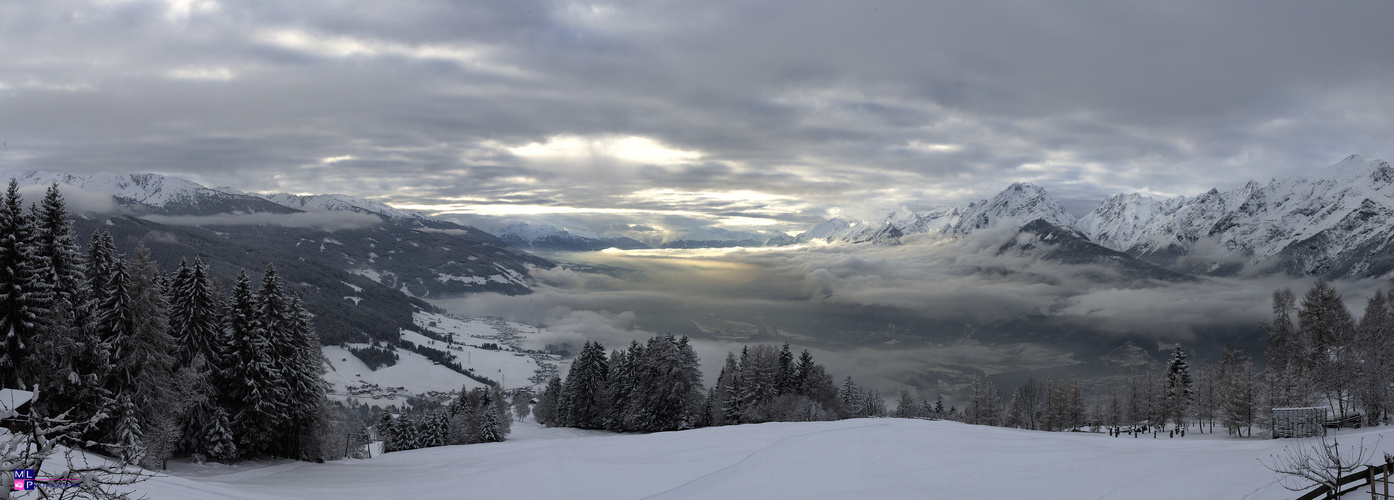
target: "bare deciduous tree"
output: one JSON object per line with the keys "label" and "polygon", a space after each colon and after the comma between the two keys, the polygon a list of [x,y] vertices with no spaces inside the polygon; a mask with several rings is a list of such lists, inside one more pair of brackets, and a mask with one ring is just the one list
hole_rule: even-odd
{"label": "bare deciduous tree", "polygon": [[1362,437],[1359,444],[1342,449],[1337,438],[1320,437],[1308,440],[1285,447],[1282,455],[1270,455],[1270,461],[1259,460],[1268,469],[1279,474],[1279,484],[1290,491],[1302,491],[1320,484],[1329,487],[1328,498],[1335,498],[1339,490],[1339,480],[1367,464],[1379,446],[1378,442],[1372,447],[1367,448]]}

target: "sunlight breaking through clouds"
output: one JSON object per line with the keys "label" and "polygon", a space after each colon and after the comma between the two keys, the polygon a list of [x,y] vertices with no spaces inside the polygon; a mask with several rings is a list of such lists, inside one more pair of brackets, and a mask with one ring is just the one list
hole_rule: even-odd
{"label": "sunlight breaking through clouds", "polygon": [[703,155],[699,152],[676,149],[651,138],[636,136],[612,136],[586,137],[570,135],[550,137],[545,143],[534,142],[523,146],[508,148],[508,151],[517,156],[540,161],[592,161],[610,158],[646,164],[671,165],[686,163],[700,159]]}

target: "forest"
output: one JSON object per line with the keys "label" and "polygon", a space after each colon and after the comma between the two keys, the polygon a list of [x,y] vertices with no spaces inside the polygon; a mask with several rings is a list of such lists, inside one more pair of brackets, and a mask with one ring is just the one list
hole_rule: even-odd
{"label": "forest", "polygon": [[[268,266],[257,285],[244,271],[228,290],[210,277],[201,261],[181,262],[173,273],[162,273],[142,245],[129,256],[118,254],[109,233],[94,233],[85,252],[79,247],[61,193],[52,185],[41,202],[26,209],[13,179],[0,203],[0,330],[6,333],[0,348],[0,388],[26,391],[34,395],[26,413],[5,415],[6,425],[19,438],[9,440],[0,457],[0,469],[38,468],[66,446],[71,475],[121,483],[121,463],[157,469],[172,455],[227,462],[268,456],[320,461],[336,447],[324,445],[331,431],[319,338],[298,297],[286,293],[274,268]],[[73,449],[110,456],[117,465],[73,464]]]}

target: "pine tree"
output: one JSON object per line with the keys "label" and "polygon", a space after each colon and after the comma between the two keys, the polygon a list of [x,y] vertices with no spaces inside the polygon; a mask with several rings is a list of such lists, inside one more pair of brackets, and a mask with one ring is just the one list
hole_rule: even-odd
{"label": "pine tree", "polygon": [[220,306],[215,297],[210,279],[201,260],[196,259],[191,268],[182,260],[171,282],[170,298],[170,332],[176,341],[177,366],[189,366],[195,357],[202,356],[212,364],[224,356],[221,351]]}
{"label": "pine tree", "polygon": [[40,273],[54,290],[47,317],[42,319],[46,332],[39,340],[36,351],[45,369],[40,371],[39,380],[44,390],[35,405],[46,415],[56,415],[66,410],[70,419],[85,420],[98,414],[108,397],[101,389],[108,361],[106,351],[92,327],[92,307],[84,259],[76,241],[66,206],[56,185],[51,185],[34,217],[36,246],[45,266]]}
{"label": "pine tree", "polygon": [[740,371],[738,362],[734,354],[728,351],[728,355],[718,378],[716,387],[713,388],[712,417],[713,425],[732,425],[739,424],[741,411],[739,395],[740,391],[739,382]]}
{"label": "pine tree", "polygon": [[310,313],[304,309],[298,297],[292,296],[286,306],[286,314],[292,342],[291,358],[285,364],[288,370],[282,375],[288,390],[289,418],[285,423],[289,435],[287,442],[293,444],[285,456],[307,460],[322,460],[319,450],[315,448],[315,432],[326,418],[324,409],[328,403],[326,385],[323,379],[325,371],[318,333],[314,330]]}
{"label": "pine tree", "polygon": [[617,350],[611,353],[609,364],[609,374],[607,378],[607,398],[608,403],[604,425],[606,429],[618,431],[629,430],[632,424],[628,419],[630,404],[637,383],[636,376],[636,366],[642,355],[642,348],[636,341],[632,341],[628,352]]}
{"label": "pine tree", "polygon": [[480,409],[480,413],[482,420],[476,442],[498,442],[504,439],[502,431],[498,408],[491,398],[486,397],[483,401],[483,405]]}
{"label": "pine tree", "polygon": [[384,452],[389,452],[396,451],[401,449],[396,424],[396,418],[388,411],[384,411],[378,418],[373,428],[381,442],[383,440]]}
{"label": "pine tree", "polygon": [[202,447],[202,453],[208,458],[226,463],[230,462],[238,456],[236,441],[227,412],[220,406],[210,406],[212,414],[208,420],[208,424],[203,426]]}
{"label": "pine tree", "polygon": [[911,396],[908,390],[901,389],[900,393],[898,403],[894,416],[898,418],[914,418],[919,416],[918,413],[919,407],[915,401]]}
{"label": "pine tree", "polygon": [[843,410],[843,414],[852,417],[859,417],[861,412],[862,404],[862,392],[854,381],[850,375],[845,378],[843,386],[840,392],[841,404]]}
{"label": "pine tree", "polygon": [[265,335],[265,329],[257,326],[257,302],[245,271],[239,274],[223,316],[225,337],[229,343],[227,351],[231,369],[226,378],[227,387],[222,390],[227,408],[231,408],[233,434],[238,438],[237,449],[242,456],[257,456],[268,452],[276,433],[276,425],[285,412],[283,401],[276,393],[284,385],[279,372],[273,367],[271,356],[272,347]]}
{"label": "pine tree", "polygon": [[794,359],[789,345],[786,341],[782,347],[778,357],[778,370],[776,378],[776,390],[778,395],[789,394],[796,391],[798,382],[794,363]]}
{"label": "pine tree", "polygon": [[548,383],[542,394],[538,399],[538,403],[534,406],[533,413],[538,423],[551,427],[559,425],[556,420],[560,395],[562,391],[562,384],[559,377],[554,376]]}
{"label": "pine tree", "polygon": [[643,357],[637,362],[635,393],[630,412],[636,430],[649,431],[662,431],[692,428],[698,419],[703,390],[697,358],[686,337],[679,339],[670,334],[652,337],[646,344]]}
{"label": "pine tree", "polygon": [[794,370],[794,378],[793,385],[800,394],[804,394],[803,389],[815,364],[812,356],[809,351],[805,349],[801,353]]}
{"label": "pine tree", "polygon": [[111,288],[109,281],[115,272],[118,258],[112,236],[107,231],[92,233],[88,250],[87,271],[86,275],[89,281],[88,289],[92,292],[92,301],[96,304],[106,303]]}
{"label": "pine tree", "polygon": [[743,352],[740,367],[741,392],[739,393],[740,405],[743,411],[740,421],[753,423],[769,421],[772,413],[770,405],[779,394],[777,385],[780,368],[778,354],[770,345],[758,345]]}
{"label": "pine tree", "polygon": [[572,367],[563,389],[562,408],[561,414],[566,418],[564,425],[572,427],[591,429],[599,429],[604,427],[604,389],[609,370],[604,347],[597,342],[587,341]]}
{"label": "pine tree", "polygon": [[174,371],[173,340],[169,335],[167,314],[168,308],[164,292],[159,283],[159,272],[146,247],[138,245],[135,250],[135,258],[130,267],[133,324],[135,328],[126,348],[118,349],[113,358],[114,374],[127,378],[124,386],[133,391],[133,401],[137,404],[145,439],[145,466],[155,466],[172,454],[179,439],[179,422],[173,380]]}
{"label": "pine tree", "polygon": [[1179,342],[1174,349],[1167,368],[1167,386],[1165,398],[1165,402],[1167,409],[1167,417],[1179,428],[1184,426],[1184,418],[1188,408],[1194,399],[1194,383],[1189,364],[1186,360],[1186,355]]}
{"label": "pine tree", "polygon": [[142,443],[144,439],[137,408],[129,394],[121,394],[116,398],[115,413],[113,421],[113,432],[109,447],[109,451],[115,454],[124,461],[135,462],[140,460],[144,454]]}
{"label": "pine tree", "polygon": [[3,337],[0,347],[0,387],[28,389],[37,381],[39,370],[32,359],[38,338],[44,327],[42,320],[48,313],[47,307],[51,299],[51,289],[41,273],[46,266],[38,249],[33,219],[24,211],[16,180],[12,178],[5,196],[0,203],[0,333]]}

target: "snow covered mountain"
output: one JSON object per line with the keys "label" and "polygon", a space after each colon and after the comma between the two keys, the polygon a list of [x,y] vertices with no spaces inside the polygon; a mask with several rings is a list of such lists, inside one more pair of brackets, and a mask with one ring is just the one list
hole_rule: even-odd
{"label": "snow covered mountain", "polygon": [[0,172],[0,179],[15,178],[20,186],[47,185],[55,183],[68,185],[88,192],[110,194],[117,203],[139,213],[166,215],[196,215],[267,213],[291,213],[295,210],[252,196],[211,189],[187,180],[155,174],[114,174],[102,172],[84,176],[42,171],[25,171],[21,172]]}
{"label": "snow covered mountain", "polygon": [[963,236],[978,230],[993,228],[1009,223],[1019,226],[1037,220],[1042,220],[1054,226],[1073,230],[1076,219],[1065,210],[1064,206],[1043,188],[1029,183],[1016,183],[989,199],[971,203],[964,207],[942,209],[920,214],[903,207],[874,222],[861,221],[836,216],[795,237],[797,244],[812,241],[860,243],[867,242],[889,244],[898,243],[900,237],[915,234],[936,234],[950,236]]}
{"label": "snow covered mountain", "polygon": [[1260,184],[1254,181],[1227,191],[1213,189],[1197,196],[1159,199],[1133,193],[1111,195],[1087,215],[1076,219],[1042,188],[1028,183],[1015,183],[991,199],[922,214],[902,209],[873,222],[834,217],[799,235],[793,242],[898,243],[901,236],[924,233],[958,237],[1009,222],[1024,225],[1037,221],[1065,230],[1102,247],[1183,273],[1225,275],[1256,264],[1270,264],[1294,274],[1346,278],[1394,276],[1394,168],[1387,162],[1353,155],[1316,173]]}
{"label": "snow covered mountain", "polygon": [[[303,260],[341,269],[417,297],[439,297],[486,291],[510,294],[529,293],[528,266],[550,267],[552,263],[509,247],[506,243],[475,227],[430,218],[418,212],[402,210],[359,197],[338,194],[302,196],[283,193],[255,196],[229,188],[212,189],[180,178],[153,174],[118,174],[100,173],[84,176],[53,172],[30,171],[0,174],[0,179],[13,176],[21,186],[59,183],[90,192],[110,195],[121,210],[154,223],[187,226],[226,239],[287,253]],[[140,230],[150,230],[151,224],[139,224]],[[332,212],[367,214],[338,216]]]}
{"label": "snow covered mountain", "polygon": [[[1224,192],[1213,189],[1196,197],[1159,200],[1137,195],[1115,195],[1080,220],[1077,228],[1104,246],[1182,271],[1224,275],[1244,265],[1274,262],[1287,271],[1301,275],[1320,275],[1332,278],[1384,277],[1394,275],[1394,169],[1388,162],[1353,155],[1311,175],[1271,181],[1265,186],[1255,182]],[[1202,249],[1208,258],[1197,258]]]}
{"label": "snow covered mountain", "polygon": [[421,212],[398,209],[385,204],[353,196],[341,194],[297,195],[286,193],[277,193],[273,194],[255,194],[257,196],[282,206],[310,212],[317,211],[345,211],[380,215],[397,218],[414,218],[423,219],[428,217]]}

